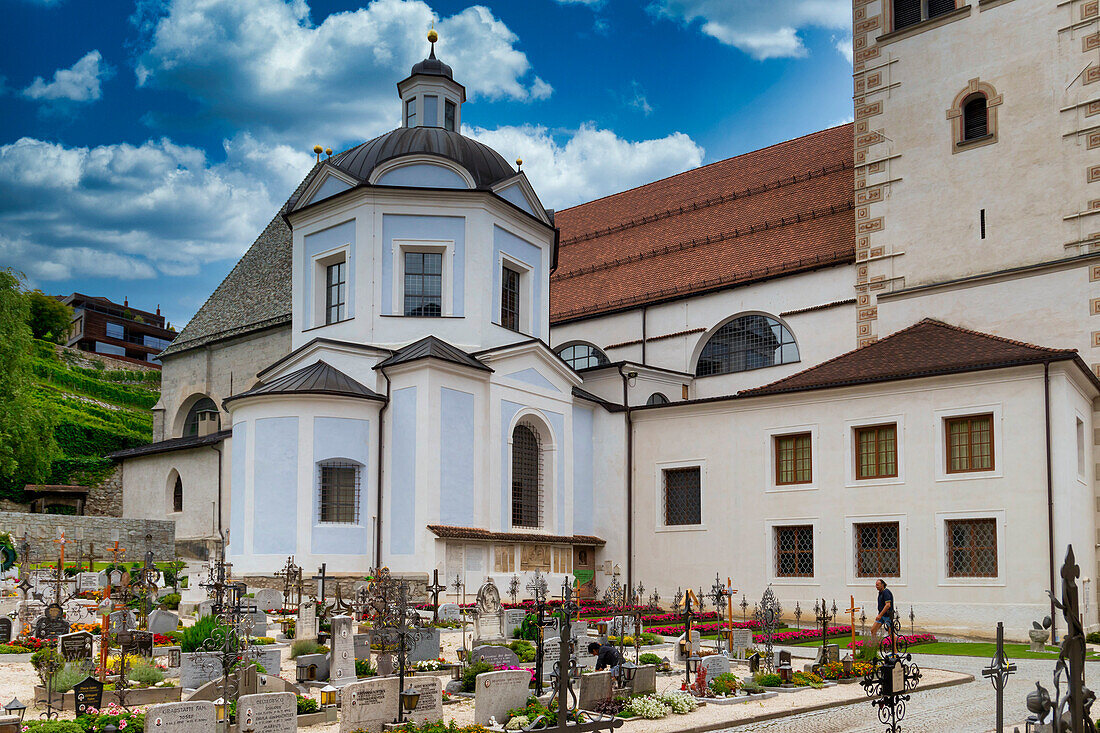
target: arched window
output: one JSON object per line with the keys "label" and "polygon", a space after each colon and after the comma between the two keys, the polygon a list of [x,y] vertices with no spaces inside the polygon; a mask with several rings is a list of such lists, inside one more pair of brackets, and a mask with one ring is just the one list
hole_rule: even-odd
{"label": "arched window", "polygon": [[696,372],[697,376],[724,374],[795,362],[799,360],[798,350],[793,336],[788,329],[772,317],[761,315],[746,315],[734,319],[721,326],[711,337],[704,347],[699,358]]}
{"label": "arched window", "polygon": [[512,439],[512,526],[536,528],[541,526],[541,484],[542,462],[540,441],[537,431],[531,426],[521,423],[514,428]]}
{"label": "arched window", "polygon": [[964,141],[977,139],[985,136],[989,133],[987,99],[983,93],[976,93],[967,98],[963,105],[963,134],[962,138]]}
{"label": "arched window", "polygon": [[575,370],[607,365],[609,361],[605,354],[594,346],[582,343],[568,345],[558,350],[558,355]]}
{"label": "arched window", "polygon": [[191,437],[216,433],[220,425],[220,416],[216,405],[213,400],[207,397],[202,397],[190,409],[184,424],[183,437]]}
{"label": "arched window", "polygon": [[175,478],[173,489],[173,497],[172,499],[173,507],[172,511],[178,513],[183,511],[183,486],[181,477],[177,474]]}
{"label": "arched window", "polygon": [[646,404],[649,405],[658,405],[669,404],[669,400],[663,393],[655,392],[648,397]]}

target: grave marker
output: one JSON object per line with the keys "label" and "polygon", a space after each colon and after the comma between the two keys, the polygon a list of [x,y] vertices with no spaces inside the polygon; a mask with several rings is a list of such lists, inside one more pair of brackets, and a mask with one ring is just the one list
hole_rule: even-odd
{"label": "grave marker", "polygon": [[317,629],[316,606],[313,601],[302,602],[299,608],[295,626],[295,639],[299,640],[303,639],[316,640],[317,636]]}
{"label": "grave marker", "polygon": [[731,669],[729,659],[723,654],[713,654],[702,658],[699,664],[700,669],[706,670],[706,680],[709,681],[721,674],[729,674]]}
{"label": "grave marker", "polygon": [[65,660],[71,661],[91,660],[93,651],[93,636],[88,632],[78,632],[60,635],[58,639],[59,652]]}
{"label": "grave marker", "polygon": [[502,723],[509,710],[526,707],[531,677],[529,670],[507,670],[483,673],[477,676],[475,686],[475,712],[474,723],[480,725],[489,725],[489,718],[494,718],[498,723]]}
{"label": "grave marker", "polygon": [[84,715],[90,708],[100,709],[104,684],[90,675],[82,681],[76,684],[73,688],[76,716]]}
{"label": "grave marker", "polygon": [[332,658],[330,666],[330,682],[335,686],[340,687],[356,680],[354,638],[352,627],[353,619],[349,616],[336,616],[332,621]]}
{"label": "grave marker", "polygon": [[482,645],[474,648],[470,653],[470,661],[475,662],[481,660],[495,667],[506,666],[519,666],[519,661],[517,655],[509,647],[500,646]]}
{"label": "grave marker", "polygon": [[242,733],[294,733],[297,728],[297,705],[295,693],[290,692],[241,695],[237,703],[238,730]]}
{"label": "grave marker", "polygon": [[152,706],[146,711],[145,724],[145,733],[214,733],[216,725],[215,709],[211,701],[193,701],[162,704]]}
{"label": "grave marker", "polygon": [[177,630],[179,619],[178,615],[171,611],[158,609],[151,612],[148,617],[147,626],[148,630],[155,634],[167,635]]}

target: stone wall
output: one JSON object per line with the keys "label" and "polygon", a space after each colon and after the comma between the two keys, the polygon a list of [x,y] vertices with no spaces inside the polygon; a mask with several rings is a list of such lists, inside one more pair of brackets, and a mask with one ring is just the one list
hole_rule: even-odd
{"label": "stone wall", "polygon": [[122,517],[123,513],[123,481],[122,466],[118,465],[98,486],[91,487],[86,497],[84,512],[86,516]]}
{"label": "stone wall", "polygon": [[57,556],[58,546],[54,541],[58,536],[58,528],[64,528],[66,539],[73,542],[66,547],[67,555],[76,558],[76,541],[81,538],[83,552],[93,549],[96,561],[110,559],[107,548],[113,545],[113,533],[117,530],[120,547],[126,549],[125,562],[140,562],[147,550],[152,550],[157,561],[166,561],[175,558],[175,526],[173,521],[108,517],[37,514],[0,511],[0,529],[11,532],[18,545],[25,531],[31,546],[32,562],[47,561]]}

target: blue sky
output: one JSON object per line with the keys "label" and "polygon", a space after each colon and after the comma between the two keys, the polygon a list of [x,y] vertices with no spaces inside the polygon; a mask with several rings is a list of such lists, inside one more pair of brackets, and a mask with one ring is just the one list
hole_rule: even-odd
{"label": "blue sky", "polygon": [[441,38],[436,51],[468,89],[463,131],[490,144],[511,161],[518,156],[546,206],[558,209],[851,119],[850,0],[494,0],[477,4],[455,0],[376,0],[366,3],[313,0],[0,0],[7,24],[0,60],[0,265],[24,272],[30,285],[52,293],[88,292],[150,309],[159,303],[170,320],[181,327],[212,291],[310,167],[314,143],[341,150],[399,125],[395,85],[427,51],[426,32],[433,20]]}

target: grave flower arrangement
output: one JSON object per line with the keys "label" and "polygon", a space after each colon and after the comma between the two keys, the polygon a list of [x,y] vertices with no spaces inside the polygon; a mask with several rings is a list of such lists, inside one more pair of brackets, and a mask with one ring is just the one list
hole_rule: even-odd
{"label": "grave flower arrangement", "polygon": [[858,678],[866,676],[872,669],[872,665],[865,662],[853,662],[851,666],[851,675],[844,675],[844,665],[840,661],[819,666],[819,676],[824,679],[834,680],[837,679]]}
{"label": "grave flower arrangement", "polygon": [[90,708],[87,714],[78,717],[74,720],[87,733],[104,733],[108,725],[112,725],[120,731],[131,729],[131,733],[139,733],[144,730],[144,711],[138,707],[129,711],[114,703],[110,703],[103,709]]}
{"label": "grave flower arrangement", "polygon": [[85,631],[98,636],[101,632],[101,625],[98,623],[93,624],[87,623],[75,623],[70,625],[71,632],[78,632]]}

